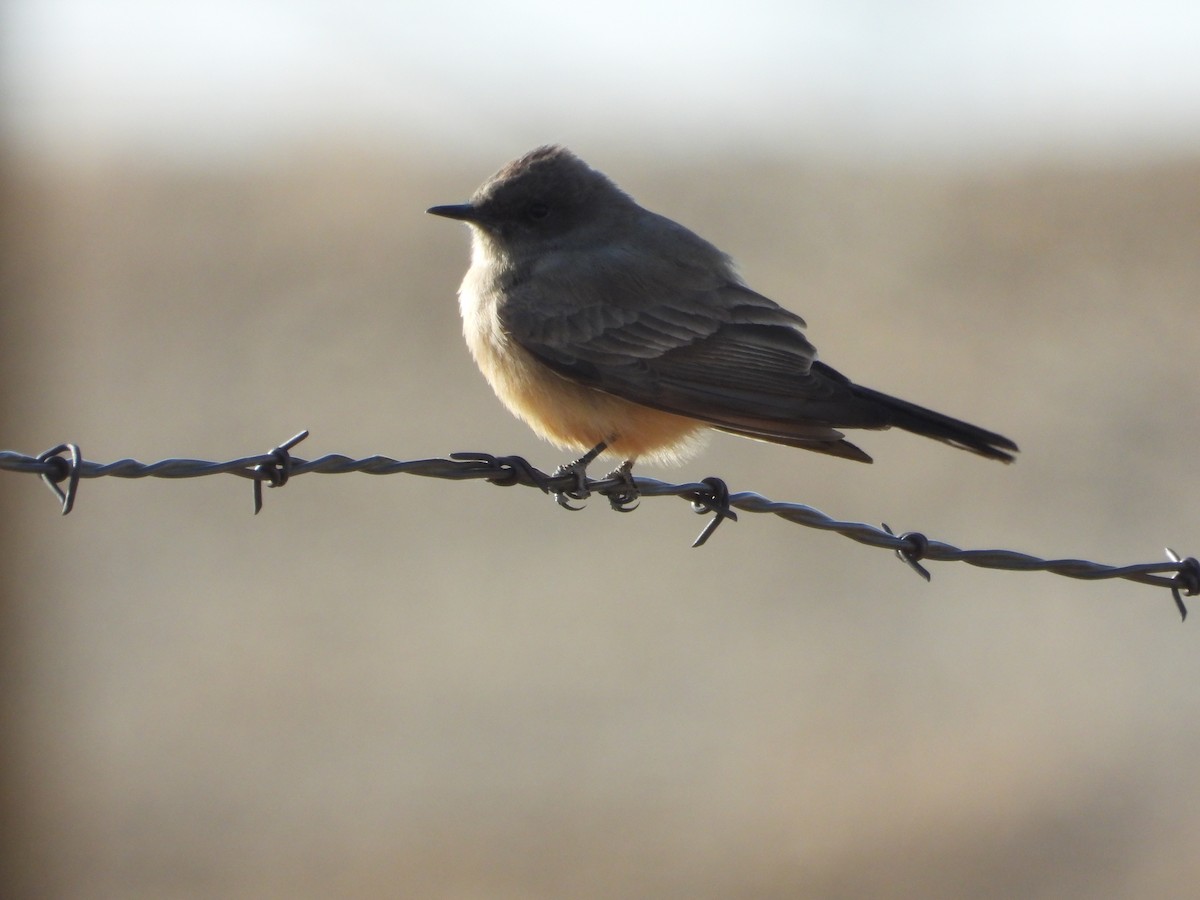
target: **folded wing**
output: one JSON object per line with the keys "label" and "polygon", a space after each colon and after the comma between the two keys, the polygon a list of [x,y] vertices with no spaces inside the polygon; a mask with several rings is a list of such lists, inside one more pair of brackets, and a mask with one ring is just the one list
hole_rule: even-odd
{"label": "folded wing", "polygon": [[616,291],[591,299],[572,286],[571,303],[551,303],[516,288],[499,314],[507,334],[540,361],[561,375],[594,388],[646,406],[701,420],[720,430],[870,463],[870,457],[844,439],[838,428],[882,429],[895,425],[992,458],[1012,460],[1001,448],[1017,449],[1007,438],[857,385],[815,359],[816,350],[803,334],[804,320],[740,284],[731,282],[684,292],[674,291],[658,303],[621,306],[608,298],[630,294]]}

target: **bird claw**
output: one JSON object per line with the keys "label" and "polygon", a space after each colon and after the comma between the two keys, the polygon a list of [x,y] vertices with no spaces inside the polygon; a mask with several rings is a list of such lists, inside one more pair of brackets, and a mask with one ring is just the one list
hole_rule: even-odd
{"label": "bird claw", "polygon": [[551,474],[554,479],[569,475],[574,477],[574,486],[569,490],[555,491],[554,496],[555,501],[561,508],[571,511],[581,511],[585,506],[575,506],[568,502],[569,500],[586,501],[591,493],[587,484],[586,470],[587,462],[580,460],[559,467]]}
{"label": "bird claw", "polygon": [[604,481],[619,481],[619,487],[615,490],[605,492],[611,507],[614,511],[625,513],[631,512],[637,508],[639,504],[640,492],[631,474],[633,460],[627,460],[620,466],[605,476]]}
{"label": "bird claw", "polygon": [[575,480],[575,484],[567,491],[554,491],[554,502],[564,509],[568,509],[572,512],[579,512],[584,506],[572,506],[567,500],[585,500],[593,494],[588,487],[588,464],[591,460],[577,460],[554,469],[553,479],[559,479],[566,475],[572,476]]}
{"label": "bird claw", "polygon": [[572,506],[567,500],[585,501],[591,494],[586,475],[587,466],[597,458],[607,447],[607,443],[602,441],[574,462],[559,467],[553,472],[552,481],[565,476],[573,476],[574,482],[572,489],[556,491],[554,495],[556,503],[562,508],[572,511],[582,510],[583,506]]}

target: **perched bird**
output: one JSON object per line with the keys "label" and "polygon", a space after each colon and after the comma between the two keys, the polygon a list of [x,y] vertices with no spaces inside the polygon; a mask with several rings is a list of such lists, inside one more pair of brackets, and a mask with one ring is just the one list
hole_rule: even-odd
{"label": "perched bird", "polygon": [[992,459],[1011,462],[1017,445],[1001,435],[856,384],[816,358],[816,350],[804,335],[805,320],[747,287],[727,255],[682,225],[641,207],[609,179],[561,146],[542,146],[507,164],[479,187],[468,203],[431,207],[428,213],[467,222],[472,234],[471,264],[458,293],[466,340],[475,361],[502,402],[537,433],[562,448],[588,452],[563,470],[582,476],[588,463],[606,449],[626,461],[620,470],[627,477],[634,460],[676,461],[693,451],[707,428],[864,462],[872,460],[839,430],[901,428]]}

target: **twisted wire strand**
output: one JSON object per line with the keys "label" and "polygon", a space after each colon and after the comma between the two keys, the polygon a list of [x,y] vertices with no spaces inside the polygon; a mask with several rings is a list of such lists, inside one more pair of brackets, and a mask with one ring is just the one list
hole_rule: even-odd
{"label": "twisted wire strand", "polygon": [[[128,478],[188,478],[227,474],[254,481],[256,513],[262,507],[262,483],[278,488],[295,476],[311,473],[336,474],[359,472],[374,475],[406,474],[454,480],[483,479],[502,486],[523,485],[556,494],[580,489],[579,477],[575,473],[546,474],[518,456],[496,456],[486,453],[454,453],[448,458],[401,460],[379,455],[357,459],[334,453],[308,461],[291,455],[290,450],[309,434],[305,430],[267,453],[224,461],[172,458],[146,464],[130,457],[105,464],[83,459],[77,445],[63,443],[35,457],[0,449],[0,470],[39,475],[55,493],[66,515],[75,503],[79,480],[105,477]],[[724,519],[737,520],[737,511],[772,515],[809,528],[831,531],[864,545],[891,550],[926,580],[930,577],[922,561],[959,562],[982,568],[1015,571],[1042,571],[1079,580],[1121,579],[1170,589],[1181,617],[1188,613],[1182,597],[1200,595],[1200,563],[1193,557],[1183,558],[1168,548],[1166,561],[1116,566],[1080,559],[1045,559],[1025,553],[1001,549],[963,549],[913,531],[897,535],[888,527],[838,520],[806,504],[773,500],[753,492],[730,493],[722,480],[710,477],[701,482],[677,484],[639,476],[631,479],[640,497],[676,496],[691,502],[696,512],[715,514],[692,546],[701,546]],[[585,478],[585,492],[607,497],[615,508],[628,512],[629,477]]]}

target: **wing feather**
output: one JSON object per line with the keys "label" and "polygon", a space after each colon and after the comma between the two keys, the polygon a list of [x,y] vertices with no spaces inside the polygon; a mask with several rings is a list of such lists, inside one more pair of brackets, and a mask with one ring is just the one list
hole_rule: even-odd
{"label": "wing feather", "polygon": [[816,350],[802,333],[803,319],[734,281],[673,296],[639,307],[613,305],[603,294],[590,303],[578,284],[572,286],[574,305],[550,302],[519,287],[512,288],[499,316],[506,331],[521,346],[559,374],[631,401],[760,436],[789,435],[802,440],[829,440],[841,437],[831,426],[882,427],[887,423],[854,398],[847,381],[823,366],[814,367]]}

